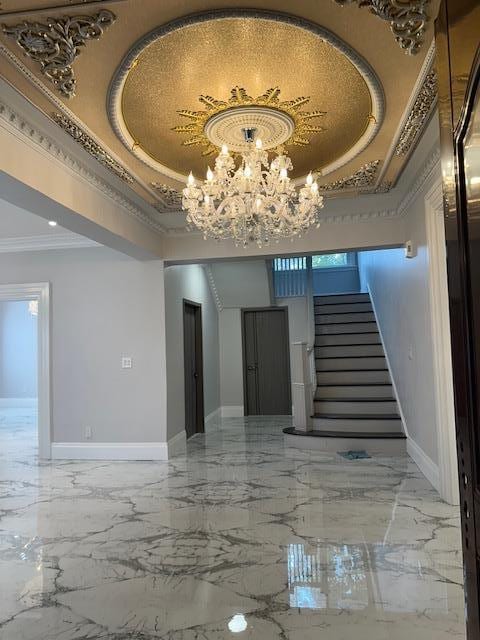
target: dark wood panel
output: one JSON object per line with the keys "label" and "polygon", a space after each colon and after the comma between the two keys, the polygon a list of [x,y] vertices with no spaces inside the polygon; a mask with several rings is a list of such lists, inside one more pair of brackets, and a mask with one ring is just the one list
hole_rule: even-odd
{"label": "dark wood panel", "polygon": [[184,337],[184,370],[185,392],[185,427],[187,438],[204,431],[204,409],[203,386],[203,356],[202,333],[201,305],[184,300],[183,307]]}

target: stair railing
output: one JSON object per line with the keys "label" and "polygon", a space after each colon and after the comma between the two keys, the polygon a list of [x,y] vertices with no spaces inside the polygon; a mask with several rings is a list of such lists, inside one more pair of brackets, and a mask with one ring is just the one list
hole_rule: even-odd
{"label": "stair railing", "polygon": [[309,364],[309,368],[311,389],[311,398],[309,410],[309,414],[311,417],[314,413],[314,398],[317,384],[316,375],[315,350],[315,319],[314,296],[312,257],[307,255],[307,277],[306,296],[308,329],[307,352]]}

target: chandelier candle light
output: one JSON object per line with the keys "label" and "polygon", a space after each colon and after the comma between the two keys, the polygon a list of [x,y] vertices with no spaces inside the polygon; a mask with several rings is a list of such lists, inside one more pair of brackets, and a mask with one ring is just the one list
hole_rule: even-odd
{"label": "chandelier candle light", "polygon": [[187,185],[183,192],[182,206],[187,212],[187,222],[203,232],[204,238],[211,237],[218,239],[232,238],[237,245],[255,242],[259,247],[272,241],[299,236],[313,225],[319,226],[319,211],[324,205],[318,186],[311,173],[307,176],[305,184],[298,192],[288,175],[293,168],[291,159],[281,151],[271,162],[261,140],[255,137],[256,130],[252,128],[243,129],[246,147],[237,166],[226,145],[223,145],[215,161],[214,171],[208,168],[205,182],[198,186],[192,173],[188,177]]}

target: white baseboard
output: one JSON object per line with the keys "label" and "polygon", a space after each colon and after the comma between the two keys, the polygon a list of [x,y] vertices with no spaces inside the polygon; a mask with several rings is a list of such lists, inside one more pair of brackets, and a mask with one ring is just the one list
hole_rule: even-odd
{"label": "white baseboard", "polygon": [[32,408],[34,409],[38,408],[38,398],[0,398],[0,408]]}
{"label": "white baseboard", "polygon": [[186,450],[186,433],[184,429],[177,434],[168,440],[167,446],[168,452],[168,458],[172,458],[171,457],[185,454]]}
{"label": "white baseboard", "polygon": [[218,408],[210,413],[206,416],[204,421],[205,423],[205,427],[206,427],[217,420],[217,419],[221,418],[221,407],[218,407]]}
{"label": "white baseboard", "polygon": [[378,317],[374,299],[368,283],[367,285],[367,289],[370,299],[382,346],[387,367],[392,385],[394,396],[396,400],[405,435],[409,437],[407,424],[400,400],[395,379],[389,357],[381,326]]}
{"label": "white baseboard", "polygon": [[232,405],[221,406],[221,417],[223,418],[244,417],[244,405],[240,405],[236,406]]}
{"label": "white baseboard", "polygon": [[423,450],[412,438],[408,437],[407,444],[407,452],[414,461],[420,470],[438,492],[440,490],[440,475],[438,466]]}
{"label": "white baseboard", "polygon": [[169,456],[169,447],[170,443],[164,442],[147,442],[143,443],[121,442],[114,443],[96,442],[54,442],[51,446],[51,453],[52,459],[107,460],[168,460]]}

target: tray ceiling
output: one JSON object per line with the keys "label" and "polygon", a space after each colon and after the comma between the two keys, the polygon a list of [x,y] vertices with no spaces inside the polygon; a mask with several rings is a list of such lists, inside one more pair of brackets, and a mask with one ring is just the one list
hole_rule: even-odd
{"label": "tray ceiling", "polygon": [[[428,2],[429,20],[417,55],[408,56],[395,39],[388,22],[355,5],[341,7],[336,0],[298,0],[293,7],[289,0],[229,2],[190,0],[122,0],[73,3],[38,0],[3,0],[0,21],[6,27],[0,35],[0,74],[99,160],[160,212],[179,211],[183,177],[191,170],[201,177],[213,158],[203,156],[204,147],[184,144],[190,136],[172,130],[189,122],[179,111],[198,112],[206,108],[202,95],[227,104],[233,88],[241,86],[252,99],[278,87],[282,101],[310,98],[302,107],[303,112],[323,112],[316,120],[305,144],[288,146],[298,178],[311,169],[323,170],[319,181],[331,197],[368,191],[386,191],[394,185],[430,113],[436,97],[436,82],[431,70],[433,25],[439,1]],[[42,61],[45,39],[50,37],[48,18],[75,33],[79,46],[70,54],[74,85],[62,85],[64,71],[47,72]]]}

